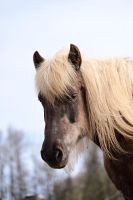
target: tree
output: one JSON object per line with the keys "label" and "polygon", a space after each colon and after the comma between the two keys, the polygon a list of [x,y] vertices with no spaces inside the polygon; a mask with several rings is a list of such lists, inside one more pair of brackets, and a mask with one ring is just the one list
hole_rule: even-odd
{"label": "tree", "polygon": [[5,174],[4,176],[4,171],[6,164],[6,160],[4,152],[5,153],[6,152],[3,140],[2,133],[1,131],[0,134],[0,200],[3,200],[5,197],[5,182],[4,178]]}
{"label": "tree", "polygon": [[26,170],[24,167],[25,165],[23,157],[23,151],[24,147],[23,140],[23,134],[21,131],[17,131],[12,129],[9,129],[8,133],[7,142],[8,144],[8,148],[9,152],[8,152],[10,171],[10,183],[11,193],[12,199],[20,200],[26,192],[27,185],[26,178]]}
{"label": "tree", "polygon": [[41,160],[34,155],[33,157],[32,155],[33,167],[34,165],[33,169],[33,173],[32,180],[34,180],[33,184],[32,188],[33,186],[34,193],[39,194],[44,197],[45,196],[49,195],[49,199],[53,190],[53,184],[55,175],[56,175],[54,170],[53,170],[46,164]]}

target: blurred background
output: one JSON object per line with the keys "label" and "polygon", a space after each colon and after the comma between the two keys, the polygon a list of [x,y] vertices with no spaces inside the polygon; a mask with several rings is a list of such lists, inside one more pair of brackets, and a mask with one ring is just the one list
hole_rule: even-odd
{"label": "blurred background", "polygon": [[34,199],[59,200],[122,200],[121,194],[114,188],[104,171],[102,157],[95,145],[90,143],[88,150],[86,150],[86,159],[79,160],[75,165],[75,170],[68,174],[62,170],[52,170],[40,160],[40,151],[44,135],[44,130],[43,109],[38,101],[34,81],[35,72],[33,64],[32,57],[35,50],[38,50],[44,57],[51,56],[58,50],[69,45],[71,43],[76,44],[80,49],[84,53],[90,57],[110,57],[114,56],[121,57],[132,57],[133,53],[133,1],[131,0],[83,0],[69,0],[65,1],[57,0],[27,0],[11,0],[0,0],[0,60],[1,63],[0,68],[0,200],[20,200],[27,196],[34,196]]}

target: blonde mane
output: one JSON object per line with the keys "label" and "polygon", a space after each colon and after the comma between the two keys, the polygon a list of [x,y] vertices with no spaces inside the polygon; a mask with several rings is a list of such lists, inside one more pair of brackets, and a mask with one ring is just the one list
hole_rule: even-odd
{"label": "blonde mane", "polygon": [[[111,156],[111,148],[115,151],[124,152],[124,151],[119,144],[116,137],[116,130],[127,139],[133,139],[133,98],[132,94],[133,90],[133,61],[129,59],[122,58],[102,59],[104,60],[92,59],[88,59],[82,56],[82,64],[80,69],[83,79],[86,90],[86,96],[87,100],[89,117],[88,121],[89,125],[89,137],[93,138],[95,133],[97,132],[99,138],[100,144],[104,152],[109,156]],[[61,97],[68,92],[68,88],[70,88],[78,77],[73,67],[68,61],[68,51],[64,50],[56,54],[54,58],[49,60],[45,60],[42,64],[37,70],[36,77],[36,83],[38,91],[42,93],[48,100],[49,102],[53,104],[56,97]]]}
{"label": "blonde mane", "polygon": [[37,70],[36,77],[35,76],[36,82],[37,90],[43,94],[51,104],[54,104],[54,101],[56,97],[61,98],[66,94],[67,96],[68,92],[68,89],[72,87],[73,83],[74,83],[76,78],[78,78],[76,73],[73,69],[71,64],[69,63],[67,58],[68,52],[67,50],[62,50],[58,52],[53,59],[49,59],[45,60],[42,64]]}

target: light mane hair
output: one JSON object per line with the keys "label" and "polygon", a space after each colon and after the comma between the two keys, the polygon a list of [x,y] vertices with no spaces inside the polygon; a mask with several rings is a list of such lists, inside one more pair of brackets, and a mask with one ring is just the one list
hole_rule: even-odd
{"label": "light mane hair", "polygon": [[44,95],[47,100],[53,105],[55,100],[55,98],[61,98],[65,95],[69,95],[69,91],[76,79],[78,78],[75,70],[73,70],[72,65],[68,61],[67,54],[68,56],[68,51],[69,50],[65,49],[60,51],[51,59],[47,59],[42,63],[40,67],[37,68],[37,71],[35,79],[36,81],[37,90],[43,95]]}
{"label": "light mane hair", "polygon": [[109,58],[111,59],[95,60],[83,60],[83,63],[81,69],[82,76],[84,81],[87,93],[87,99],[89,115],[89,123],[90,127],[89,129],[92,137],[97,132],[101,147],[108,156],[112,158],[112,149],[115,153],[115,151],[124,152],[119,143],[117,139],[117,133],[119,133],[123,136],[128,139],[133,139],[133,92],[133,61],[129,59],[115,58]]}
{"label": "light mane hair", "polygon": [[[85,87],[86,91],[87,104],[89,116],[88,122],[89,136],[90,138],[94,138],[94,134],[97,133],[101,147],[107,156],[112,157],[112,150],[115,151],[124,152],[117,139],[117,135],[118,131],[123,137],[133,140],[133,78],[133,60],[126,58],[120,58],[98,59],[89,59],[83,56],[82,57],[82,64],[80,69]],[[72,87],[75,81],[78,77],[76,72],[68,60],[68,56],[69,50],[62,50],[56,54],[54,58],[45,60],[37,70],[36,77],[36,84],[38,91],[42,93],[48,100],[53,105],[56,97],[61,98],[68,93],[68,88]]]}

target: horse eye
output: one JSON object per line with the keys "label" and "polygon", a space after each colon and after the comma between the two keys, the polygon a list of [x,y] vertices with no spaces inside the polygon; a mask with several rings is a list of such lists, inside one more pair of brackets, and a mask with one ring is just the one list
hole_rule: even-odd
{"label": "horse eye", "polygon": [[74,93],[72,95],[71,93],[71,98],[74,99],[78,96],[76,95],[78,94]]}
{"label": "horse eye", "polygon": [[74,93],[72,94],[71,94],[67,96],[66,95],[66,100],[70,102],[76,99],[77,95],[78,94]]}

